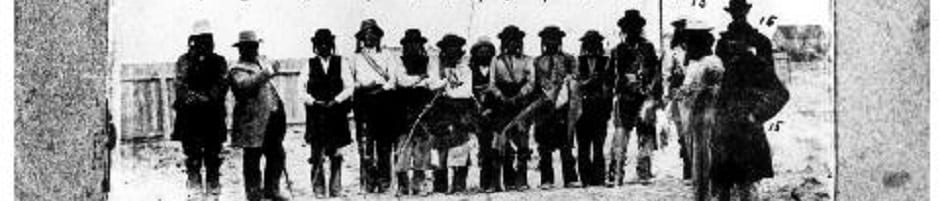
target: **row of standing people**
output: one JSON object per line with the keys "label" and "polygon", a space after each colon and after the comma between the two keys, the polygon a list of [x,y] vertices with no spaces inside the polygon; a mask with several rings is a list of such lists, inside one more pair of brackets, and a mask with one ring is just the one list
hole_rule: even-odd
{"label": "row of standing people", "polygon": [[[688,55],[679,60],[687,74],[680,84],[669,84],[669,90],[663,90],[660,62],[651,43],[641,36],[645,21],[636,10],[628,10],[617,24],[626,37],[605,57],[601,34],[589,30],[582,39],[581,56],[575,57],[561,51],[561,39],[566,35],[559,27],[549,26],[541,31],[543,55],[533,58],[522,53],[524,32],[510,24],[497,36],[501,41],[498,56],[492,42],[481,41],[471,47],[469,60],[464,59],[465,39],[455,35],[444,36],[437,44],[441,51],[436,58],[429,57],[423,47],[426,40],[417,29],[408,30],[400,42],[404,48],[402,56],[396,58],[381,48],[382,30],[374,20],[365,20],[356,35],[356,54],[348,61],[334,54],[334,36],[326,29],[318,30],[311,40],[316,57],[309,59],[306,67],[301,68],[301,101],[306,107],[307,121],[305,139],[311,146],[313,192],[319,197],[340,196],[342,157],[338,149],[353,142],[346,115],[353,110],[363,176],[362,184],[366,192],[385,192],[391,188],[392,175],[397,176],[399,194],[421,193],[426,171],[432,171],[434,192],[464,191],[469,162],[469,135],[475,135],[480,148],[481,186],[485,192],[528,189],[527,162],[532,154],[528,130],[533,127],[539,155],[544,156],[539,162],[542,186],[549,189],[554,182],[551,156],[554,151],[561,151],[563,181],[566,187],[602,185],[623,185],[626,133],[615,135],[609,164],[604,160],[602,147],[607,136],[607,121],[614,113],[624,131],[636,129],[640,150],[636,172],[641,183],[651,179],[651,152],[655,145],[655,109],[663,105],[663,93],[678,106],[682,151],[688,171],[693,173],[696,186],[745,187],[762,178],[772,176],[768,147],[760,124],[777,113],[789,96],[773,74],[768,40],[754,30],[732,10],[748,4],[733,0],[728,8],[735,20],[717,45],[717,59],[710,55],[710,45],[702,34],[689,34],[682,48],[687,48]],[[256,51],[261,41],[253,31],[239,33],[239,59],[229,67],[224,58],[211,52],[214,47],[210,32],[190,36],[190,51],[178,60],[179,79],[174,107],[178,113],[173,139],[183,141],[189,188],[215,195],[219,193],[218,169],[222,160],[218,155],[222,142],[226,141],[224,97],[230,87],[237,101],[233,113],[232,146],[244,148],[245,191],[249,200],[268,198],[283,200],[277,184],[284,171],[283,141],[286,126],[284,108],[277,90],[269,81],[278,70]],[[710,98],[671,98],[676,97],[696,97],[701,86],[689,80],[705,80],[704,85],[723,86]],[[692,76],[699,65],[719,66],[720,71],[708,70],[708,76]],[[325,160],[330,160],[328,188],[325,179]],[[261,156],[267,160],[262,177],[259,165]],[[453,167],[454,181],[448,185],[448,170]],[[205,187],[199,170],[206,168]],[[667,69],[667,80],[677,76]],[[579,159],[573,158],[574,141]],[[731,154],[742,151],[746,159]],[[708,104],[691,101],[709,99]],[[698,181],[717,181],[702,185]]]}

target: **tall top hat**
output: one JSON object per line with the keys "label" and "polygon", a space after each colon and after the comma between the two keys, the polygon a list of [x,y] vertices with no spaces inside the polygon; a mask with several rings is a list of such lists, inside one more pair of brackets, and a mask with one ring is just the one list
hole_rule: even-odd
{"label": "tall top hat", "polygon": [[329,29],[318,29],[315,33],[313,37],[311,37],[311,42],[315,44],[333,43],[335,38],[335,37],[331,32]]}
{"label": "tall top hat", "polygon": [[382,29],[377,24],[376,20],[372,19],[366,19],[361,22],[360,29],[355,35],[355,38],[360,40],[364,38],[365,34],[368,31],[374,31],[373,33],[377,35],[379,37],[383,37],[384,33]]}
{"label": "tall top hat", "polygon": [[459,36],[452,34],[446,34],[440,41],[436,43],[436,46],[442,49],[448,47],[461,47],[466,44],[466,40],[465,39]]}
{"label": "tall top hat", "polygon": [[585,43],[590,42],[601,42],[605,39],[604,38],[598,31],[594,30],[588,30],[579,40]]}
{"label": "tall top hat", "polygon": [[547,39],[560,39],[566,36],[566,33],[559,28],[560,27],[556,26],[551,25],[553,26],[548,26],[543,29],[543,30],[539,32],[539,37]]}
{"label": "tall top hat", "polygon": [[246,30],[239,32],[238,38],[238,42],[232,45],[236,47],[245,43],[251,42],[258,43],[262,42],[263,41],[259,38],[257,33],[253,30]]}
{"label": "tall top hat", "polygon": [[617,25],[622,28],[641,28],[646,24],[646,20],[642,17],[639,11],[634,9],[630,9],[625,11],[624,16],[620,19],[618,20]]}
{"label": "tall top hat", "polygon": [[405,45],[403,44],[412,43],[418,43],[423,44],[427,42],[427,38],[423,37],[419,29],[409,29],[405,31],[405,37],[400,40],[400,44]]}
{"label": "tall top hat", "polygon": [[506,26],[498,35],[499,40],[520,40],[524,38],[525,34],[525,32],[521,31],[517,26],[513,25],[508,25],[510,26]]}
{"label": "tall top hat", "polygon": [[744,12],[749,10],[752,6],[752,5],[745,0],[730,0],[729,3],[728,7],[724,7],[725,11],[730,12]]}

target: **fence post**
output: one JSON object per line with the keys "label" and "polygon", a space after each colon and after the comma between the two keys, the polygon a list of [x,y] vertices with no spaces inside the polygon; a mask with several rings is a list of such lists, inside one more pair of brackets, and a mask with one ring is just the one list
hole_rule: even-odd
{"label": "fence post", "polygon": [[158,76],[160,88],[160,104],[162,108],[162,115],[160,115],[162,119],[162,128],[163,134],[165,139],[170,139],[171,132],[170,125],[170,113],[169,92],[169,88],[167,85],[169,76],[165,75]]}

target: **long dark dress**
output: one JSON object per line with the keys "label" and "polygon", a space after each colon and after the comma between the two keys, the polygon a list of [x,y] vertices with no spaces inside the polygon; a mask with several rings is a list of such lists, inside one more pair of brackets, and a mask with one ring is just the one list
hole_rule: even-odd
{"label": "long dark dress", "polygon": [[763,124],[778,113],[789,100],[789,92],[776,76],[772,56],[772,46],[770,40],[744,22],[732,22],[717,44],[716,52],[723,62],[726,70],[718,96],[720,129],[717,135],[713,137],[713,150],[711,174],[712,181],[722,183],[749,183],[773,176],[771,152],[764,130]]}

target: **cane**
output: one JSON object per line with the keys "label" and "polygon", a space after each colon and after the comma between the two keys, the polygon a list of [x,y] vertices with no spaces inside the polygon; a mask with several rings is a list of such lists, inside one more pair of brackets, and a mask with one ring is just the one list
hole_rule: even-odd
{"label": "cane", "polygon": [[293,183],[289,176],[289,174],[285,166],[282,166],[282,170],[286,181],[287,191],[288,189],[289,195],[291,200],[294,200],[293,190],[292,186]]}

